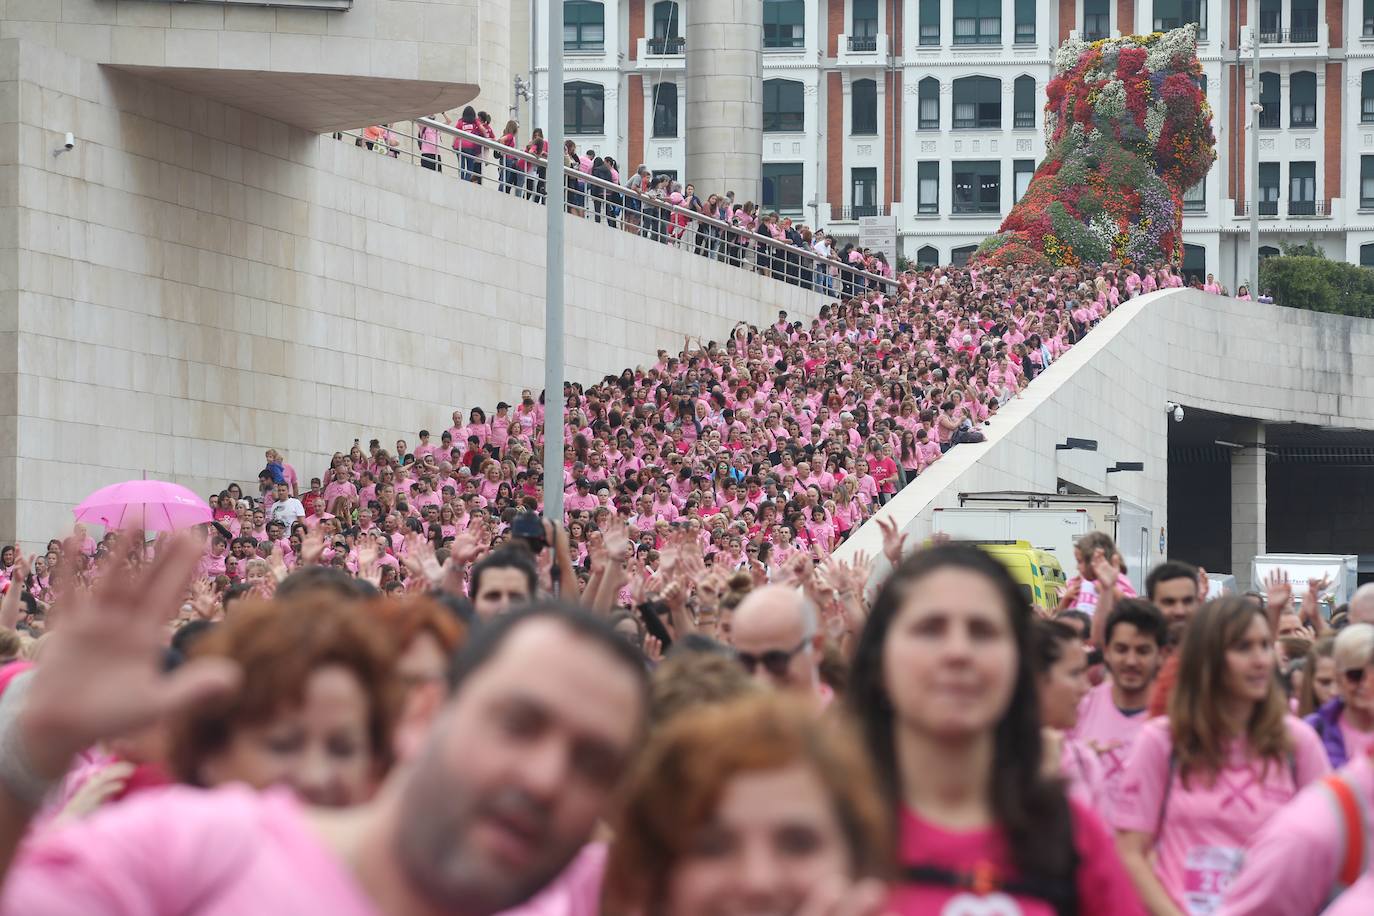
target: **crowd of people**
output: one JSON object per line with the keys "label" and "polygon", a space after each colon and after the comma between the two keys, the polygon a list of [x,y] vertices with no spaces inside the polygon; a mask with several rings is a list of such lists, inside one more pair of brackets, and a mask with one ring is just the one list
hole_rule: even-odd
{"label": "crowd of people", "polygon": [[937,269],[898,276],[896,293],[858,289],[811,320],[732,328],[725,342],[691,340],[653,365],[566,389],[562,523],[542,520],[542,395],[452,414],[452,427],[386,448],[357,441],[308,482],[273,448],[255,484],[211,494],[213,523],[175,535],[75,530],[36,555],[0,550],[0,913],[372,913],[878,916],[882,914],[1294,914],[1371,912],[1374,880],[1364,875],[1374,777],[1374,585],[1358,591],[1347,607],[1323,609],[1328,583],[1269,580],[1261,592],[1207,602],[1206,572],[1179,560],[1152,569],[1137,597],[1112,539],[1095,531],[1076,545],[1076,572],[1055,612],[1034,610],[1003,566],[970,544],[909,544],[895,523],[879,518],[887,575],[874,582],[874,557],[835,558],[833,548],[953,446],[977,440],[998,409],[1125,298],[1184,281],[1165,265],[1138,272],[1109,266],[1091,271]]}
{"label": "crowd of people", "polygon": [[358,577],[320,562],[321,538],[310,532],[302,564],[265,588],[216,596],[203,580],[206,532],[188,532],[146,543],[126,532],[85,575],[61,552],[48,633],[19,659],[8,592],[0,677],[0,913],[606,914],[860,916],[887,914],[1359,914],[1374,904],[1374,877],[1364,874],[1374,776],[1374,585],[1334,610],[1322,604],[1329,583],[1270,579],[1261,592],[1206,601],[1206,572],[1174,559],[1149,571],[1144,596],[1134,596],[1112,539],[1095,531],[1076,545],[1076,572],[1056,612],[1034,610],[1002,564],[975,546],[944,541],[915,545],[892,524],[881,524],[890,574],[874,583],[869,559],[800,558],[767,576],[708,564],[691,534],[671,535],[626,609],[604,596],[634,572],[636,552],[624,523],[608,524],[591,585],[559,589],[560,528],[522,514],[506,544],[479,558],[459,544],[442,564],[413,534],[406,563],[422,586],[387,596],[369,571]]}
{"label": "crowd of people", "polygon": [[[563,165],[583,177],[567,177],[564,202],[568,213],[731,264],[827,294],[848,296],[894,278],[896,265],[889,264],[885,254],[834,239],[830,235],[752,201],[737,201],[734,190],[700,194],[692,183],[680,183],[674,174],[655,174],[643,163],[630,172],[608,153],[599,154],[571,139],[564,142]],[[547,200],[548,143],[541,128],[532,129],[528,142],[520,143],[518,122],[510,119],[498,136],[488,113],[468,106],[455,118],[441,112],[431,118],[462,132],[453,136],[425,122],[416,122],[413,139],[421,167],[442,173],[450,152],[460,178],[477,184],[494,181],[497,191],[542,204]],[[358,145],[396,157],[408,135],[387,124],[364,129],[354,140]]]}

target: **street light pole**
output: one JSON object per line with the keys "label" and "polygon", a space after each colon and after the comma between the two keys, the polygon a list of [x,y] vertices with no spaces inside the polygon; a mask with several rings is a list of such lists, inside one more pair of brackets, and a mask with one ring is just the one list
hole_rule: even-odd
{"label": "street light pole", "polygon": [[564,109],[554,101],[563,95],[563,0],[549,0],[547,5],[548,55],[547,83],[550,101],[547,107],[546,234],[546,307],[543,466],[543,497],[545,518],[556,523],[563,521],[564,472],[563,461],[564,424],[564,247],[565,181],[563,170]]}
{"label": "street light pole", "polygon": [[1259,122],[1262,106],[1259,99],[1260,86],[1259,71],[1259,23],[1258,0],[1249,0],[1248,14],[1252,57],[1251,82],[1250,156],[1251,160],[1250,183],[1250,256],[1249,289],[1252,300],[1257,300],[1260,294],[1259,284]]}

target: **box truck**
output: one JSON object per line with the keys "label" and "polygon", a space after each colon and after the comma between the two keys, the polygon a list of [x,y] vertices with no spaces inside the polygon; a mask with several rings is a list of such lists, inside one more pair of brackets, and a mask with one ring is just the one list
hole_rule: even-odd
{"label": "box truck", "polygon": [[1333,608],[1348,602],[1357,587],[1358,555],[1293,554],[1271,553],[1256,556],[1252,563],[1251,587],[1263,591],[1265,578],[1272,572],[1286,573],[1291,583],[1295,603],[1300,604],[1306,593],[1308,579],[1328,578],[1331,584],[1322,594],[1323,614],[1328,617]]}
{"label": "box truck", "polygon": [[1032,547],[1052,554],[1069,577],[1076,575],[1076,563],[1073,550],[1074,543],[1093,528],[1092,517],[1084,510],[1001,508],[937,508],[932,511],[933,531],[960,540],[983,542],[1026,542]]}
{"label": "box truck", "polygon": [[[1083,511],[1090,520],[1087,531],[1100,530],[1112,536],[1127,567],[1127,576],[1138,593],[1144,594],[1145,579],[1150,569],[1164,558],[1159,547],[1159,535],[1154,532],[1152,511],[1121,497],[1071,494],[1067,495],[1012,491],[959,493],[960,508],[1027,510]],[[1076,536],[1066,549],[1056,549],[1061,564],[1072,577],[1076,565],[1072,551]]]}

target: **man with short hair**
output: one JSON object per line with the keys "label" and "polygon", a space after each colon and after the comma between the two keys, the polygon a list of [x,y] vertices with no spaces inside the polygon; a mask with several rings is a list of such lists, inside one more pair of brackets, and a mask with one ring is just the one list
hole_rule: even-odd
{"label": "man with short hair", "polygon": [[1199,568],[1187,563],[1171,560],[1159,564],[1150,571],[1145,583],[1147,597],[1171,624],[1186,622],[1201,603],[1205,602],[1206,597]]}
{"label": "man with short hair", "polygon": [[459,661],[451,698],[414,704],[395,736],[400,764],[371,802],[352,809],[312,812],[288,791],[251,792],[239,784],[212,791],[180,787],[141,796],[63,830],[37,832],[15,853],[46,791],[55,786],[79,752],[107,738],[151,725],[162,717],[232,689],[241,674],[224,658],[200,658],[163,677],[157,667],[165,620],[173,614],[199,552],[190,544],[165,550],[133,586],[107,595],[108,606],[75,608],[79,624],[63,630],[40,669],[7,684],[0,706],[0,866],[4,877],[3,914],[52,912],[56,900],[67,913],[220,913],[261,911],[265,900],[278,916],[321,913],[487,916],[526,902],[563,872],[591,836],[643,734],[646,711],[644,667],[639,654],[598,620],[556,604],[532,608],[474,632]]}
{"label": "man with short hair", "polygon": [[516,545],[495,550],[484,557],[472,568],[469,585],[469,594],[477,620],[487,623],[514,607],[533,600],[537,590],[537,573],[527,551]]}
{"label": "man with short hair", "polygon": [[279,522],[289,531],[291,526],[299,519],[307,515],[299,499],[290,496],[289,487],[286,483],[280,483],[275,486],[275,499],[271,508],[271,521]]}
{"label": "man with short hair", "polygon": [[1121,779],[1130,747],[1146,720],[1151,688],[1161,667],[1162,653],[1168,630],[1168,623],[1158,609],[1143,599],[1131,598],[1120,601],[1107,617],[1104,632],[1103,659],[1111,677],[1088,692],[1079,706],[1078,722],[1068,735],[1096,753],[1103,769],[1106,796],[1109,800]]}
{"label": "man with short hair", "polygon": [[833,698],[833,691],[821,681],[819,670],[824,636],[820,631],[815,606],[795,589],[769,584],[754,590],[736,607],[731,627],[731,636],[739,660],[749,674],[763,684],[813,697],[824,708]]}

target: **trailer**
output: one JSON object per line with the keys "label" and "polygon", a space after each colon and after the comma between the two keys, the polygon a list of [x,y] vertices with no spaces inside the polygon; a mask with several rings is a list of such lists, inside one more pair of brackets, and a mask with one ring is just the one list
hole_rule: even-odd
{"label": "trailer", "polygon": [[1002,508],[981,508],[935,508],[932,513],[933,532],[958,540],[988,542],[1027,542],[1031,547],[1052,553],[1062,569],[1071,576],[1076,568],[1073,546],[1079,538],[1093,529],[1093,520],[1085,510]]}

